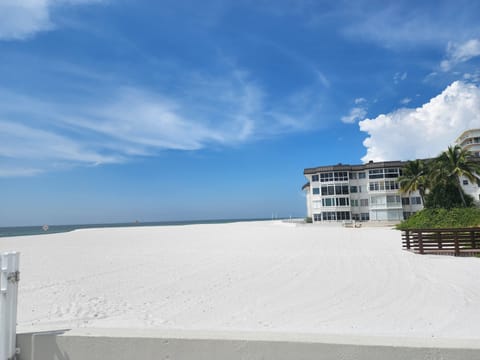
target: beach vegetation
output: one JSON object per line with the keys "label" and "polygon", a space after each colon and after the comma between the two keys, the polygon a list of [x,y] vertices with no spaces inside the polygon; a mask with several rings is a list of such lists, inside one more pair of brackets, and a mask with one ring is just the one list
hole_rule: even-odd
{"label": "beach vegetation", "polygon": [[422,160],[417,159],[417,160],[407,162],[403,170],[403,175],[399,178],[400,192],[405,194],[409,194],[413,192],[418,190],[423,203],[425,203],[424,199],[426,191],[428,187],[428,180],[429,180],[427,164]]}
{"label": "beach vegetation", "polygon": [[470,207],[474,205],[474,198],[464,192],[461,188],[459,189],[455,182],[447,181],[435,185],[428,193],[425,197],[424,207],[427,209],[433,209],[438,208],[449,209],[463,207]]}
{"label": "beach vegetation", "polygon": [[462,181],[469,181],[475,184],[479,184],[480,164],[469,151],[458,146],[451,146],[434,159],[409,161],[403,169],[403,175],[399,178],[400,192],[408,194],[418,190],[424,205],[424,209],[418,212],[399,224],[397,228],[401,230],[427,228],[456,228],[480,226],[480,209],[474,206],[474,198],[465,193],[462,187]]}
{"label": "beach vegetation", "polygon": [[476,227],[480,226],[480,209],[475,207],[461,207],[452,209],[438,208],[423,209],[397,225],[397,229],[401,230],[416,229],[454,228]]}
{"label": "beach vegetation", "polygon": [[450,209],[458,207],[469,207],[474,204],[474,200],[463,191],[462,183],[465,179],[473,183],[479,183],[480,165],[471,152],[457,145],[448,147],[448,149],[435,158],[427,160],[416,160],[407,162],[403,170],[402,176],[399,178],[400,192],[406,194],[418,191],[425,208],[441,208]]}
{"label": "beach vegetation", "polygon": [[[464,207],[469,206],[465,197],[465,194],[462,188],[462,177],[473,183],[477,183],[477,174],[480,174],[480,168],[478,163],[474,159],[473,154],[457,145],[455,146],[451,146],[434,160],[430,173],[430,178],[435,180],[436,185],[454,185]],[[451,190],[453,191],[453,186]]]}

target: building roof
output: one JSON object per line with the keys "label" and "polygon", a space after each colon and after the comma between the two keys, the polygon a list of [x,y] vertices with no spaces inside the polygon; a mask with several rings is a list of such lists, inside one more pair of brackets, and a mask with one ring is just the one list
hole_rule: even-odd
{"label": "building roof", "polygon": [[370,169],[385,168],[389,168],[402,167],[408,162],[404,161],[395,161],[375,162],[371,161],[364,164],[354,165],[342,164],[340,163],[336,165],[322,166],[317,167],[313,168],[308,168],[304,169],[304,175],[315,174],[320,172],[333,171],[360,171]]}

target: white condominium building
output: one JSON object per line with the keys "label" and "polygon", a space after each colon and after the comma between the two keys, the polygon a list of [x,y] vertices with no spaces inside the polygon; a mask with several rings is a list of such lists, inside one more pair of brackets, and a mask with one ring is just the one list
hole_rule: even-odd
{"label": "white condominium building", "polygon": [[424,208],[418,192],[407,195],[400,195],[398,179],[402,174],[402,169],[405,163],[401,161],[381,162],[371,162],[359,165],[345,165],[341,164],[330,166],[323,166],[305,169],[304,174],[308,181],[302,188],[306,192],[307,210],[308,216],[312,218],[312,222],[353,220],[366,221],[399,221]]}
{"label": "white condominium building", "polygon": [[465,131],[456,139],[455,143],[461,147],[466,149],[472,153],[475,157],[480,157],[480,129],[471,129]]}

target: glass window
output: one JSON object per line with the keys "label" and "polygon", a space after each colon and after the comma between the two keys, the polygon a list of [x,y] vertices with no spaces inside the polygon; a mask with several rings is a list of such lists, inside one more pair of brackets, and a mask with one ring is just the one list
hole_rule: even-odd
{"label": "glass window", "polygon": [[336,185],[335,188],[335,194],[339,195],[342,194],[349,194],[349,186],[347,185]]}
{"label": "glass window", "polygon": [[357,173],[351,172],[349,174],[349,178],[352,179],[357,179]]}
{"label": "glass window", "polygon": [[360,216],[362,221],[368,221],[369,219],[369,213],[361,213]]}
{"label": "glass window", "polygon": [[468,180],[463,180],[463,185],[468,185],[468,183],[469,185]]}
{"label": "glass window", "polygon": [[323,212],[322,215],[323,220],[336,220],[335,212]]}
{"label": "glass window", "polygon": [[411,204],[414,205],[420,205],[421,203],[421,198],[419,197],[412,197],[411,200]]}
{"label": "glass window", "polygon": [[402,197],[402,205],[409,205],[410,203],[410,199],[407,197]]}
{"label": "glass window", "polygon": [[371,204],[374,205],[385,205],[386,203],[386,198],[383,196],[374,196],[376,197],[371,197]]}
{"label": "glass window", "polygon": [[335,193],[335,187],[333,185],[329,185],[331,186],[328,186],[328,195],[334,195]]}
{"label": "glass window", "polygon": [[327,207],[328,206],[333,206],[334,204],[334,199],[332,198],[325,198],[323,199],[322,200],[322,205]]}
{"label": "glass window", "polygon": [[318,182],[319,180],[319,175],[312,175],[312,182]]}
{"label": "glass window", "polygon": [[320,189],[318,188],[312,188],[312,193],[313,195],[317,195],[320,194]]}
{"label": "glass window", "polygon": [[396,195],[387,195],[387,204],[398,203],[400,203],[400,196]]}
{"label": "glass window", "polygon": [[351,201],[351,205],[354,207],[358,207],[359,203],[357,199],[352,199]]}
{"label": "glass window", "polygon": [[336,216],[337,220],[350,220],[350,212],[342,211],[338,212],[336,212]]}
{"label": "glass window", "polygon": [[365,172],[362,172],[358,173],[358,178],[361,179],[365,179],[366,177],[366,176]]}
{"label": "glass window", "polygon": [[321,221],[321,214],[314,214],[314,221]]}
{"label": "glass window", "polygon": [[353,193],[357,193],[358,191],[358,190],[357,186],[350,186],[350,192]]}
{"label": "glass window", "polygon": [[360,206],[368,206],[369,202],[369,200],[367,199],[360,199]]}
{"label": "glass window", "polygon": [[399,183],[395,181],[385,181],[385,189],[390,190],[398,190],[399,188]]}
{"label": "glass window", "polygon": [[397,168],[390,168],[388,169],[384,169],[385,173],[385,178],[395,178],[399,176],[399,169]]}
{"label": "glass window", "polygon": [[320,181],[322,182],[326,182],[333,181],[333,173],[329,172],[330,173],[324,173],[320,174]]}
{"label": "glass window", "polygon": [[369,170],[369,177],[370,179],[374,179],[383,178],[384,177],[383,170],[384,169],[371,169],[373,170]]}
{"label": "glass window", "polygon": [[385,188],[385,184],[382,180],[381,182],[370,182],[369,185],[369,190],[372,191],[383,191]]}
{"label": "glass window", "polygon": [[348,181],[348,172],[334,172],[334,180],[337,181]]}
{"label": "glass window", "polygon": [[336,206],[348,206],[349,204],[349,199],[344,197],[340,198],[336,198]]}

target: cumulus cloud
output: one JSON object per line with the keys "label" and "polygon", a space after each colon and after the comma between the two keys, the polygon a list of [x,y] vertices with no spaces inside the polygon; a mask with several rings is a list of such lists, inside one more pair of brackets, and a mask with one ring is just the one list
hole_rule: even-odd
{"label": "cumulus cloud", "polygon": [[451,84],[440,94],[432,99],[427,103],[420,107],[412,109],[403,108],[387,114],[382,114],[372,119],[366,119],[359,122],[360,130],[370,135],[364,140],[364,146],[368,149],[366,154],[361,160],[365,162],[370,161],[408,160],[418,158],[426,158],[436,156],[454,142],[457,136],[466,129],[480,127],[480,88],[472,84],[456,81]]}
{"label": "cumulus cloud", "polygon": [[447,58],[441,62],[440,66],[443,71],[448,71],[460,63],[465,62],[475,57],[480,56],[480,39],[471,39],[467,41],[459,44],[450,42],[447,47]]}
{"label": "cumulus cloud", "polygon": [[98,0],[0,0],[0,40],[20,40],[28,38],[39,32],[51,30],[54,26],[51,16],[51,11],[54,6],[61,4],[76,5],[100,1]]}

